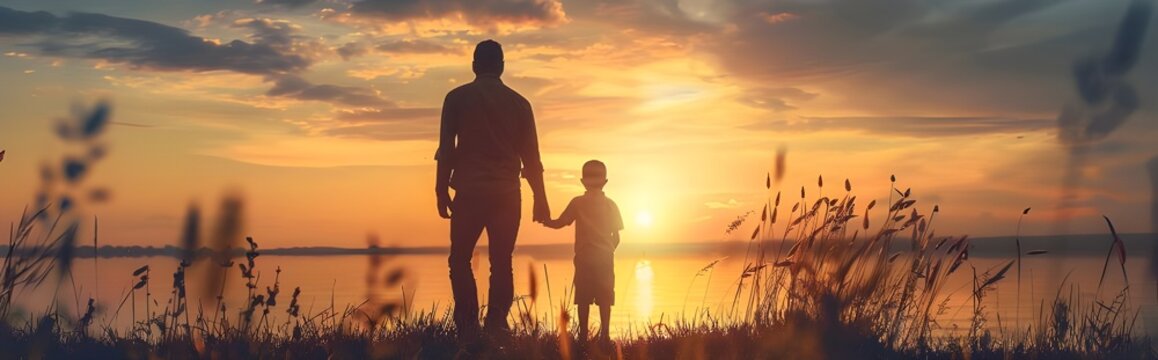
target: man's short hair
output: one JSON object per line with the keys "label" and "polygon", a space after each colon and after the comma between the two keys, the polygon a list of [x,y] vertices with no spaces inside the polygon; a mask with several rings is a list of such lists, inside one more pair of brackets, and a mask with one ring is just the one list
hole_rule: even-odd
{"label": "man's short hair", "polygon": [[481,65],[493,65],[502,64],[504,60],[503,50],[500,44],[494,40],[488,39],[477,44],[473,56],[473,61]]}

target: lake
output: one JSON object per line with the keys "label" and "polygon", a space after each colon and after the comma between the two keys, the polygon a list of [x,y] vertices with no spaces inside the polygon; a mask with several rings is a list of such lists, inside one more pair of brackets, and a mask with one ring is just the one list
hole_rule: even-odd
{"label": "lake", "polygon": [[[301,287],[300,304],[303,312],[310,315],[332,306],[340,310],[365,303],[403,302],[412,310],[445,312],[452,303],[445,255],[405,255],[383,256],[377,271],[372,271],[370,255],[308,256],[261,256],[257,257],[258,290],[272,285],[276,274],[281,290],[277,306],[270,312],[275,324],[285,320],[285,308],[295,287]],[[643,332],[650,323],[671,320],[704,308],[718,315],[733,304],[737,282],[744,266],[744,252],[733,248],[714,251],[659,252],[645,245],[620,250],[616,258],[616,303],[612,315],[612,331],[618,335]],[[88,297],[96,298],[99,310],[95,324],[107,324],[122,330],[145,315],[145,293],[142,288],[134,297],[125,295],[137,280],[132,271],[144,265],[150,266],[150,300],[155,301],[151,311],[161,311],[171,296],[172,275],[178,260],[167,257],[78,259],[74,266],[72,280],[66,279],[54,293],[50,285],[30,293],[17,294],[17,302],[24,310],[42,314],[55,298],[65,312],[81,312]],[[989,326],[1004,325],[1034,321],[1044,301],[1046,308],[1058,292],[1062,279],[1071,274],[1061,294],[1068,297],[1072,291],[1087,300],[1095,295],[1109,243],[1102,242],[1073,250],[1054,249],[1048,254],[1023,258],[1021,302],[1018,306],[1016,275],[1012,270],[984,300],[989,313]],[[517,250],[514,262],[516,296],[527,294],[526,303],[540,318],[554,320],[574,275],[569,253],[527,255]],[[1158,325],[1158,299],[1155,279],[1149,271],[1149,249],[1132,251],[1125,267],[1129,276],[1128,307],[1140,311],[1139,332]],[[942,292],[950,307],[936,318],[946,333],[968,328],[971,315],[970,287],[972,280],[970,271],[957,271]],[[188,269],[189,292],[192,306],[212,313],[217,289],[205,289],[206,260]],[[225,300],[233,320],[244,306],[245,286],[236,267],[229,269]],[[999,256],[992,243],[978,242],[980,248],[970,260],[979,272],[1006,264],[1012,257]],[[1104,300],[1114,297],[1125,283],[1115,258],[1111,263],[1100,295]],[[481,302],[486,302],[488,267],[484,249],[476,256],[475,267]],[[398,268],[403,270],[402,280],[393,286],[385,286],[387,276]],[[1039,248],[1053,243],[1041,239],[1026,242]],[[532,281],[538,291],[532,303]],[[717,259],[719,263],[704,272],[704,268]]]}

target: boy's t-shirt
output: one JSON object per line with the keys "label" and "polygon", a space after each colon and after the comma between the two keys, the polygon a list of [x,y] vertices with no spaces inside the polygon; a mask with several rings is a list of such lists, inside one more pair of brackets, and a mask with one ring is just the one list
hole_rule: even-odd
{"label": "boy's t-shirt", "polygon": [[604,256],[612,254],[618,245],[617,232],[623,229],[623,222],[617,205],[600,190],[588,190],[585,194],[574,198],[560,216],[559,220],[566,224],[575,223],[575,253],[577,258],[583,258],[593,256]]}

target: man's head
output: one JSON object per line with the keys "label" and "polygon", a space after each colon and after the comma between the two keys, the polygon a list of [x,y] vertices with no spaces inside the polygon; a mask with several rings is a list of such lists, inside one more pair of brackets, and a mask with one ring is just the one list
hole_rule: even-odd
{"label": "man's head", "polygon": [[605,164],[597,160],[590,160],[583,165],[582,170],[582,176],[581,181],[585,187],[590,190],[601,190],[607,182],[607,170]]}
{"label": "man's head", "polygon": [[504,69],[504,58],[502,48],[498,42],[488,39],[477,44],[473,56],[473,72],[478,75],[484,74],[501,75]]}

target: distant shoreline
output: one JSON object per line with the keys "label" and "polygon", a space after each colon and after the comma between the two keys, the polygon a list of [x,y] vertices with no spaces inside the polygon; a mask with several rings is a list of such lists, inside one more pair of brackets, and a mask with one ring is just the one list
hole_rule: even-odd
{"label": "distant shoreline", "polygon": [[[676,256],[681,255],[726,256],[744,253],[750,243],[745,241],[708,241],[704,242],[660,244],[652,243],[624,243],[616,252],[622,255]],[[1098,255],[1108,251],[1112,237],[1108,234],[1088,234],[1084,235],[1021,236],[1022,251],[1045,250],[1050,253],[1073,256]],[[425,246],[421,247],[380,247],[354,248],[332,247],[296,247],[259,249],[260,254],[270,256],[332,256],[355,255],[440,255],[449,253],[449,246]],[[170,244],[162,247],[144,246],[101,246],[94,251],[93,246],[85,245],[76,248],[73,254],[76,258],[159,257],[181,258],[185,250]],[[1012,236],[971,238],[971,256],[984,257],[1015,256],[1015,242]],[[572,244],[567,243],[518,245],[515,253],[547,258],[556,257],[567,258],[572,256]],[[1121,235],[1129,256],[1150,256],[1158,238],[1156,234],[1136,233]],[[909,249],[909,240],[899,239],[893,242],[892,250],[904,251]],[[196,257],[208,257],[214,252],[206,247],[195,251]],[[231,249],[231,255],[235,257],[244,256],[244,248]],[[16,249],[16,255],[28,254],[31,249]],[[486,244],[480,244],[479,254],[486,252]],[[7,256],[9,248],[0,247]],[[935,247],[937,240],[929,246]]]}

